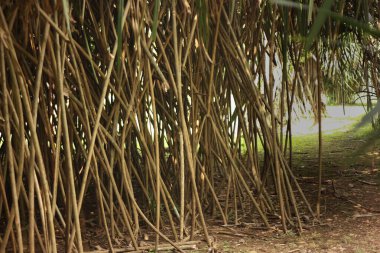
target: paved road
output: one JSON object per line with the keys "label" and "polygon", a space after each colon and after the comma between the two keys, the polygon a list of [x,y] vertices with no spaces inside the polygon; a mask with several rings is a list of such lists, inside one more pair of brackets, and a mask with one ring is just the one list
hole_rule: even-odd
{"label": "paved road", "polygon": [[[365,113],[363,106],[346,106],[344,114],[342,106],[327,106],[326,111],[326,116],[322,120],[322,129],[324,134],[332,133],[338,131],[347,131],[352,125],[358,121],[358,117],[363,116]],[[318,125],[312,116],[300,116],[293,121],[292,127],[293,131],[292,132],[294,136],[318,133]]]}

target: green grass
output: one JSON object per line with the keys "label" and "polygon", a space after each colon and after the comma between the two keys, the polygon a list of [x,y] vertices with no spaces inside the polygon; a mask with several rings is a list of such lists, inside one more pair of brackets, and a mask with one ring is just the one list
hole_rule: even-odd
{"label": "green grass", "polygon": [[[379,135],[378,134],[377,131],[373,130],[372,125],[367,125],[360,128],[355,129],[355,125],[353,125],[346,131],[336,131],[325,134],[322,131],[322,150],[325,145],[330,145],[338,141],[343,141],[349,137],[351,139],[361,140],[368,139],[372,139]],[[292,140],[293,142],[293,151],[298,152],[309,151],[314,149],[318,149],[318,134],[308,134],[310,135],[294,136]],[[359,118],[358,121],[359,123]]]}
{"label": "green grass", "polygon": [[[326,175],[330,173],[335,173],[333,168],[349,165],[354,165],[358,163],[358,157],[365,155],[368,159],[360,159],[361,163],[367,163],[362,165],[369,165],[372,160],[368,154],[380,148],[380,131],[373,129],[370,123],[359,128],[357,125],[361,120],[363,116],[357,113],[351,114],[348,106],[346,117],[336,107],[333,116],[329,116],[323,119],[323,124],[338,124],[334,127],[328,127],[329,131],[322,132],[322,160]],[[307,134],[296,134],[292,137],[293,157],[292,163],[295,169],[299,171],[304,176],[316,176],[317,169],[318,165],[317,161],[318,155],[318,135],[317,126],[314,126],[314,131]],[[262,163],[263,157],[263,147],[259,141],[259,159]],[[241,141],[242,153],[245,154],[247,149],[243,138]],[[301,127],[303,123],[307,124],[311,126],[314,120],[310,117],[310,121],[306,120],[302,120]],[[355,110],[354,106],[349,106],[351,107]],[[301,131],[302,133],[309,131]]]}

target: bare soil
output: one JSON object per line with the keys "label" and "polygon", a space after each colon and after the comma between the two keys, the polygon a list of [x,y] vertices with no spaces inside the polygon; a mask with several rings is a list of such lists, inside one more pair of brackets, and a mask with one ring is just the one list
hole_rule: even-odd
{"label": "bare soil", "polygon": [[[327,127],[337,131],[326,131],[324,135],[323,152],[323,182],[321,216],[319,221],[303,213],[304,229],[300,235],[291,230],[285,233],[281,229],[281,224],[274,219],[271,224],[275,223],[272,229],[264,229],[256,223],[247,223],[239,221],[238,225],[222,226],[220,221],[213,219],[208,219],[209,233],[213,241],[213,249],[208,249],[200,230],[193,242],[183,245],[186,252],[244,252],[248,253],[271,252],[301,253],[316,252],[338,252],[361,253],[380,252],[380,134],[366,130],[353,128],[352,124],[358,121],[357,115],[351,118],[335,114],[325,119]],[[300,128],[303,132],[294,140],[294,147],[293,168],[301,186],[314,208],[317,194],[318,156],[316,128],[312,124],[309,132],[305,132],[305,123],[301,119]],[[91,252],[96,249],[100,252],[106,252],[107,243],[104,231],[97,229],[95,224],[89,218],[90,214],[86,216],[84,233],[85,249]],[[140,246],[146,246],[148,253],[155,240],[155,235],[148,229],[142,229],[142,233],[146,232],[139,242]],[[113,246],[119,248],[125,247],[131,243],[125,239],[118,239]],[[166,234],[171,234],[167,223],[163,228],[168,230]],[[341,124],[341,128],[336,128],[334,124]],[[166,252],[173,252],[169,246]]]}
{"label": "bare soil", "polygon": [[[221,227],[211,228],[219,252],[245,252],[249,253],[260,252],[350,252],[355,253],[380,252],[380,159],[380,148],[379,135],[375,133],[368,135],[357,134],[358,129],[352,129],[332,136],[325,138],[323,149],[323,163],[324,175],[322,197],[322,213],[319,220],[305,219],[305,229],[301,235],[297,235],[293,232],[285,233],[276,228],[270,231],[259,230],[243,225],[225,228]],[[295,149],[294,166],[302,186],[311,201],[316,198],[318,162],[317,151],[315,142],[308,145],[300,145],[299,149]]]}
{"label": "bare soil", "polygon": [[[213,241],[213,249],[208,249],[200,231],[195,238],[196,242],[183,245],[186,252],[243,252],[250,253],[269,252],[284,252],[288,253],[297,252],[303,253],[320,252],[334,252],[363,253],[380,252],[380,134],[366,130],[352,128],[353,124],[358,121],[357,115],[350,117],[338,114],[334,107],[329,116],[325,120],[325,130],[323,146],[323,182],[321,216],[319,221],[303,213],[304,229],[300,235],[291,230],[285,233],[281,229],[281,224],[274,219],[274,226],[270,230],[261,228],[256,222],[250,223],[241,222],[237,225],[222,226],[220,221],[213,219],[208,219],[209,233]],[[301,186],[314,208],[317,192],[318,156],[317,135],[313,124],[305,133],[305,125],[302,119],[299,123],[301,131],[294,141],[294,147],[293,168]],[[94,248],[106,248],[107,243],[103,231],[99,231],[89,228],[85,234],[87,244],[85,248],[93,250],[95,245],[103,245]],[[144,236],[146,240],[141,241],[142,245],[154,245],[155,234],[148,232]],[[120,240],[115,246],[129,245],[128,241]],[[335,127],[337,123],[341,127]],[[190,248],[196,245],[196,249]],[[173,252],[171,249],[165,252]]]}

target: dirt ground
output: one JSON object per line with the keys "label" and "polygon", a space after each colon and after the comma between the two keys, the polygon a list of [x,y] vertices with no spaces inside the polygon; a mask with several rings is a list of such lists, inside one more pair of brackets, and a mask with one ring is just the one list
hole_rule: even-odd
{"label": "dirt ground", "polygon": [[[330,115],[325,119],[327,130],[324,135],[323,152],[323,184],[321,214],[320,220],[315,220],[302,213],[304,223],[304,229],[301,236],[292,231],[285,233],[281,230],[281,224],[274,224],[273,229],[262,229],[255,224],[242,222],[238,225],[221,226],[220,223],[210,220],[206,223],[214,225],[209,225],[209,234],[213,241],[215,251],[210,251],[202,240],[203,236],[199,233],[197,237],[199,241],[187,243],[191,248],[194,244],[197,249],[190,249],[185,244],[186,252],[236,252],[255,253],[266,252],[270,253],[279,252],[290,253],[333,252],[363,253],[380,252],[380,133],[373,133],[368,126],[366,129],[356,129],[351,126],[359,120],[360,111],[356,112],[349,117],[341,114],[336,108],[329,108]],[[294,150],[293,165],[294,171],[303,190],[314,207],[317,194],[318,153],[315,126],[306,119],[302,119],[298,122],[300,131],[294,138]],[[107,243],[104,232],[94,228],[91,220],[86,220],[86,228],[83,235],[87,252],[106,252]],[[146,241],[141,241],[141,247],[145,243],[148,250],[154,241],[155,234],[149,234]],[[115,246],[125,247],[130,242],[120,239]],[[305,126],[306,122],[309,127],[307,131]],[[173,252],[168,246],[168,252]]]}
{"label": "dirt ground", "polygon": [[[210,237],[213,238],[214,251],[208,249],[200,232],[197,237],[200,242],[189,243],[190,248],[194,245],[198,249],[190,249],[186,246],[186,252],[235,252],[255,253],[266,252],[270,253],[279,252],[289,253],[296,252],[304,253],[319,252],[336,252],[361,253],[380,252],[380,133],[373,133],[370,127],[364,129],[356,129],[351,126],[358,122],[362,112],[360,108],[354,107],[349,115],[343,115],[341,109],[329,107],[327,116],[324,120],[323,167],[323,183],[321,217],[318,221],[303,214],[304,228],[301,236],[292,231],[285,233],[281,230],[281,224],[275,224],[271,230],[259,228],[256,224],[242,222],[238,225],[221,226],[217,221],[208,220]],[[310,119],[301,119],[295,125],[299,125],[299,131],[295,130],[293,168],[302,188],[315,209],[315,202],[317,190],[318,156],[316,126],[312,124]],[[87,248],[93,248],[95,244],[107,245],[104,236],[100,238],[93,235],[87,234],[89,244]],[[151,233],[146,243],[152,245],[155,236]],[[121,240],[120,245],[127,243]],[[163,252],[174,252],[170,250]]]}
{"label": "dirt ground", "polygon": [[[249,253],[270,252],[332,252],[350,252],[355,253],[380,252],[380,140],[380,135],[352,128],[348,130],[344,128],[340,132],[324,136],[323,161],[324,176],[322,198],[321,219],[318,221],[306,220],[305,228],[300,237],[293,232],[285,233],[276,229],[270,231],[256,230],[248,225],[224,228],[220,227],[211,228],[218,248],[220,252],[245,252]],[[308,137],[298,142],[300,146],[295,148],[294,165],[300,183],[311,201],[313,197],[317,195],[316,188],[318,161],[315,137]]]}

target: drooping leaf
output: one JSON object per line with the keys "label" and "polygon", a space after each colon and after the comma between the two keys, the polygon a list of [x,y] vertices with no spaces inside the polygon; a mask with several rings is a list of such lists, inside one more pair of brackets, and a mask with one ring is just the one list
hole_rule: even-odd
{"label": "drooping leaf", "polygon": [[117,49],[116,66],[118,73],[121,65],[121,61],[122,43],[122,22],[124,6],[124,0],[119,0],[118,5],[117,25],[116,30],[117,28],[117,41],[118,45]]}
{"label": "drooping leaf", "polygon": [[310,49],[313,43],[316,39],[317,37],[328,16],[328,12],[322,10],[325,10],[330,11],[332,6],[333,5],[335,1],[333,0],[326,0],[319,9],[318,12],[317,16],[306,40],[305,49],[308,50]]}
{"label": "drooping leaf", "polygon": [[199,30],[201,34],[203,41],[206,47],[207,48],[209,37],[208,15],[208,10],[207,5],[205,0],[197,0],[196,5],[197,10],[199,18]]}
{"label": "drooping leaf", "polygon": [[[361,21],[355,18],[350,17],[334,12],[330,10],[332,8],[327,8],[323,6],[320,8],[312,8],[317,10],[319,14],[315,22],[309,35],[311,42],[312,44],[312,34],[315,39],[319,32],[324,22],[329,15],[332,18],[340,21],[350,27],[362,30],[362,31],[375,37],[380,37],[380,30],[372,27],[368,24]],[[271,0],[271,2],[279,5],[293,8],[298,9],[302,11],[309,8],[306,4],[295,3],[287,0]],[[321,21],[318,22],[320,26],[318,30],[316,26],[317,20],[321,15],[325,16],[322,23]],[[328,1],[333,3],[333,0],[328,0]],[[361,2],[359,0],[359,5]]]}
{"label": "drooping leaf", "polygon": [[154,42],[156,38],[157,33],[158,21],[158,17],[161,1],[159,0],[155,0],[154,8],[154,12],[152,28],[152,42]]}
{"label": "drooping leaf", "polygon": [[380,30],[376,28],[374,28],[369,24],[362,22],[354,18],[348,17],[344,15],[334,12],[326,10],[322,10],[322,12],[325,12],[327,16],[328,15],[335,19],[336,19],[350,27],[362,30],[363,32],[375,37],[379,38],[380,36]]}
{"label": "drooping leaf", "polygon": [[308,22],[309,24],[312,20],[312,16],[314,4],[314,0],[309,0],[308,15]]}
{"label": "drooping leaf", "polygon": [[380,113],[380,99],[375,106],[374,108],[367,113],[355,127],[355,129],[359,128],[369,123],[372,123],[372,120],[375,115]]}

